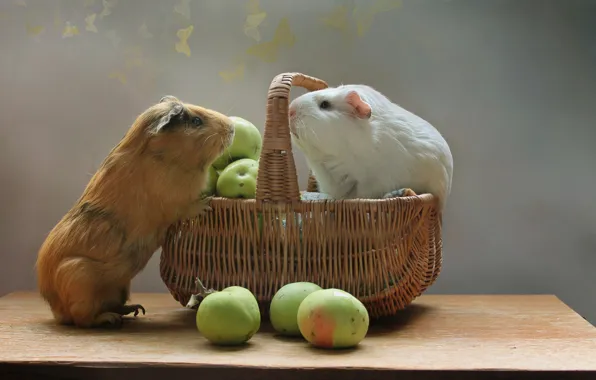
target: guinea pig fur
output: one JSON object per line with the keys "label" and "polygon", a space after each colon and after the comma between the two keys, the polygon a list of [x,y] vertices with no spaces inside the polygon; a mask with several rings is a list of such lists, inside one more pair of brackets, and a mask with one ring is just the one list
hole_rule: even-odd
{"label": "guinea pig fur", "polygon": [[353,84],[309,92],[296,98],[289,105],[289,119],[292,140],[303,153],[317,181],[320,191],[336,199],[364,198],[373,199],[399,196],[405,188],[410,188],[417,193],[432,193],[437,199],[441,210],[444,206],[451,189],[453,161],[449,146],[439,132],[428,122],[394,103],[378,91],[369,86]]}
{"label": "guinea pig fur", "polygon": [[120,326],[124,315],[146,311],[141,305],[128,304],[131,280],[144,268],[155,251],[163,244],[167,228],[176,221],[201,215],[211,209],[208,205],[209,199],[200,195],[206,184],[208,168],[233,140],[234,132],[232,121],[226,115],[195,105],[184,103],[172,96],[166,96],[139,116],[119,143],[109,154],[86,187],[81,197],[51,231],[39,250],[36,266],[39,292],[49,305],[56,321],[61,324],[74,325],[81,327]]}

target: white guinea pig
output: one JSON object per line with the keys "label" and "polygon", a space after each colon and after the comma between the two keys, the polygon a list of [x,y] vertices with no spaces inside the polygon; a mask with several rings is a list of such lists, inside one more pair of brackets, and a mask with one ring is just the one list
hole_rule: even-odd
{"label": "white guinea pig", "polygon": [[289,105],[289,119],[292,141],[304,154],[308,164],[317,179],[319,190],[335,199],[366,198],[370,199],[400,196],[405,188],[410,188],[419,194],[430,193],[439,199],[439,209],[443,209],[451,189],[453,162],[451,151],[445,139],[430,123],[397,105],[372,87],[364,85],[343,85],[338,87],[309,92],[296,98]]}

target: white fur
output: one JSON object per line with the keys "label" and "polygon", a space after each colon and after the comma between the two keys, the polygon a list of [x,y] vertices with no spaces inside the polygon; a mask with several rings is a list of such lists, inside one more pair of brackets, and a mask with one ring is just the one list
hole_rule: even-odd
{"label": "white fur", "polygon": [[[410,188],[417,193],[430,193],[439,199],[439,204],[442,209],[451,190],[453,161],[450,149],[444,138],[430,123],[399,106],[371,87],[364,85],[343,85],[338,87],[306,93],[290,103],[290,110],[296,110],[296,116],[289,121],[293,141],[304,154],[308,164],[317,179],[320,191],[336,199],[357,198],[383,198],[387,193],[404,188]],[[350,114],[351,107],[345,100],[347,94],[354,90],[372,108],[371,119],[359,119]],[[329,111],[318,107],[322,99],[332,103]]]}

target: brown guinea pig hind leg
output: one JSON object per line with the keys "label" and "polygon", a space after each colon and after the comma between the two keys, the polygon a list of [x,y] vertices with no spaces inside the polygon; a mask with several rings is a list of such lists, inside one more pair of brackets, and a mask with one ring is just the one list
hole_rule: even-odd
{"label": "brown guinea pig hind leg", "polygon": [[123,306],[122,293],[122,288],[114,285],[112,279],[106,278],[105,274],[108,273],[101,262],[81,257],[67,259],[62,263],[56,272],[57,285],[60,290],[60,297],[64,303],[61,309],[67,312],[69,320],[76,326],[85,328],[94,327],[120,327],[122,323],[122,314],[117,312]]}
{"label": "brown guinea pig hind leg", "polygon": [[97,316],[90,327],[121,327],[122,323],[122,315],[117,313],[107,312],[101,314]]}
{"label": "brown guinea pig hind leg", "polygon": [[122,326],[122,314],[115,312],[106,311],[102,313],[102,309],[105,309],[104,304],[98,300],[89,299],[91,300],[78,300],[71,304],[70,308],[70,312],[73,321],[76,326],[85,328],[94,327],[102,327],[117,328]]}
{"label": "brown guinea pig hind leg", "polygon": [[142,305],[138,304],[127,304],[129,305],[125,305],[119,306],[115,309],[117,313],[123,316],[126,315],[133,313],[134,313],[135,318],[139,313],[139,311],[142,311],[143,315],[146,313],[145,309]]}
{"label": "brown guinea pig hind leg", "polygon": [[141,310],[144,316],[146,311],[142,305],[138,304],[125,304],[129,301],[130,293],[130,283],[121,289],[120,296],[120,303],[112,308],[113,309],[109,310],[115,312],[123,316],[134,313],[135,318],[139,313]]}

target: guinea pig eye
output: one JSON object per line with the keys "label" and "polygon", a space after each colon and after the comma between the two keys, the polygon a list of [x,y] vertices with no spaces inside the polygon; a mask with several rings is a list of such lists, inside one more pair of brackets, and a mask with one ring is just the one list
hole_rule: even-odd
{"label": "guinea pig eye", "polygon": [[321,105],[319,105],[321,109],[329,109],[331,106],[330,102],[326,100],[323,101],[319,104]]}
{"label": "guinea pig eye", "polygon": [[195,126],[201,126],[203,124],[203,120],[199,117],[193,117],[191,121],[194,127]]}

